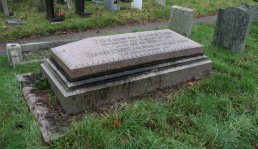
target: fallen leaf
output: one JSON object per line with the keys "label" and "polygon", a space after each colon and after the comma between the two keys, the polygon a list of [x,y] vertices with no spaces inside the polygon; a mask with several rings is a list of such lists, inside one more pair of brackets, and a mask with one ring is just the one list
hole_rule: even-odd
{"label": "fallen leaf", "polygon": [[114,120],[113,124],[115,128],[120,128],[121,126],[121,122],[117,120]]}

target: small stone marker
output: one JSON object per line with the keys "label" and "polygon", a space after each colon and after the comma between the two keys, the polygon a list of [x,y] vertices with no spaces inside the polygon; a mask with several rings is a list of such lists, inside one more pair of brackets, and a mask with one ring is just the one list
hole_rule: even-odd
{"label": "small stone marker", "polygon": [[16,19],[12,20],[7,20],[6,23],[10,25],[24,25],[27,23],[24,21],[19,19]]}
{"label": "small stone marker", "polygon": [[16,43],[8,43],[10,44],[6,44],[6,52],[8,59],[9,63],[15,68],[15,64],[17,64],[23,60],[22,51],[21,45]]}
{"label": "small stone marker", "polygon": [[42,12],[46,11],[46,7],[45,0],[38,0],[37,7],[38,7],[38,11],[41,12]]}
{"label": "small stone marker", "polygon": [[246,9],[249,13],[251,16],[251,21],[254,22],[258,22],[258,6],[250,5],[249,5],[245,3],[241,3],[240,7]]}
{"label": "small stone marker", "polygon": [[249,32],[250,24],[250,14],[245,9],[237,7],[227,7],[229,8],[225,8],[219,9],[217,22],[216,25],[213,42],[217,45],[234,51],[238,51],[240,52],[244,50],[245,48],[246,42],[246,38]]}
{"label": "small stone marker", "polygon": [[111,11],[115,11],[120,10],[120,6],[118,4],[118,0],[104,0],[104,5],[105,9]]}
{"label": "small stone marker", "polygon": [[171,17],[170,29],[177,32],[178,33],[186,36],[190,36],[192,31],[193,22],[194,16],[194,10],[192,9],[182,7],[178,6],[172,6],[171,9],[171,14],[170,19]]}
{"label": "small stone marker", "polygon": [[166,0],[155,0],[156,3],[162,6],[165,6],[166,4]]}
{"label": "small stone marker", "polygon": [[170,87],[189,80],[196,79],[209,74],[212,69],[212,62],[207,57],[203,55],[202,45],[170,30],[159,30],[157,31],[150,31],[107,36],[93,37],[51,49],[51,58],[47,60],[41,65],[42,69],[42,74],[47,77],[49,82],[63,109],[68,114],[73,114],[84,111],[93,106],[97,106],[124,98],[128,98],[140,95],[154,90],[158,88]]}
{"label": "small stone marker", "polygon": [[135,0],[131,3],[131,7],[139,10],[142,10],[142,0]]}

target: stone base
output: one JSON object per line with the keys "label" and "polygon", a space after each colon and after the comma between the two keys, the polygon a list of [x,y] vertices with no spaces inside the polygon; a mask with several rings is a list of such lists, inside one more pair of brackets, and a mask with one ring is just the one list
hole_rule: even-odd
{"label": "stone base", "polygon": [[75,114],[79,112],[84,111],[92,107],[102,105],[106,103],[110,103],[123,98],[129,98],[147,93],[159,88],[171,87],[183,82],[188,81],[194,79],[198,79],[210,73],[212,69],[212,62],[208,60],[206,56],[198,55],[196,56],[173,60],[159,64],[152,65],[121,72],[116,72],[116,73],[103,76],[99,76],[95,78],[88,78],[81,80],[72,82],[68,80],[58,68],[55,63],[48,59],[41,65],[42,69],[42,74],[48,78],[49,82],[57,97],[63,110],[68,114]]}

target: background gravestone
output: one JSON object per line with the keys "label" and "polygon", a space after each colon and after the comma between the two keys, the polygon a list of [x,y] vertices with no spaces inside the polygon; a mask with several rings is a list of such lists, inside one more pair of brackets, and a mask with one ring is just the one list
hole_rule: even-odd
{"label": "background gravestone", "polygon": [[7,0],[0,0],[1,5],[1,9],[2,8],[5,15],[6,16],[8,16],[9,18],[10,14],[8,6]]}
{"label": "background gravestone", "polygon": [[245,3],[241,3],[240,7],[246,9],[249,13],[251,16],[251,21],[254,22],[258,22],[258,6],[250,5],[249,5]]}
{"label": "background gravestone", "polygon": [[166,4],[166,0],[155,0],[156,3],[160,5],[165,6]]}
{"label": "background gravestone", "polygon": [[0,4],[0,12],[3,12],[3,7],[1,1]]}
{"label": "background gravestone", "polygon": [[118,0],[104,0],[104,6],[106,10],[113,11],[120,10],[120,6],[118,4]]}
{"label": "background gravestone", "polygon": [[134,0],[131,4],[131,8],[138,9],[138,10],[142,10],[142,4],[143,6],[142,1],[143,0]]}
{"label": "background gravestone", "polygon": [[246,38],[248,34],[250,26],[250,14],[245,9],[237,7],[227,7],[229,8],[225,8],[219,9],[217,21],[214,36],[213,42],[217,45],[234,51],[242,51],[246,48],[245,47]]}
{"label": "background gravestone", "polygon": [[45,0],[38,0],[38,5],[37,3],[38,10],[39,12],[43,12],[47,10],[46,9]]}
{"label": "background gravestone", "polygon": [[194,16],[194,10],[192,9],[182,7],[178,6],[172,6],[171,9],[171,13],[170,18],[171,22],[170,25],[170,29],[177,32],[178,33],[186,36],[190,36],[192,31],[193,22]]}

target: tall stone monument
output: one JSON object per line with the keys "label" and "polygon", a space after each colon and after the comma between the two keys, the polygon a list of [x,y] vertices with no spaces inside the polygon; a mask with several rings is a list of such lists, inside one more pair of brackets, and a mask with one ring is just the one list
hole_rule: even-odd
{"label": "tall stone monument", "polygon": [[171,9],[170,21],[171,21],[170,25],[170,29],[177,32],[178,33],[186,36],[190,36],[192,31],[193,22],[194,16],[194,10],[192,9],[182,7],[178,6],[172,6]]}
{"label": "tall stone monument", "polygon": [[217,21],[214,36],[213,42],[217,45],[231,50],[240,52],[244,50],[245,49],[247,34],[248,36],[250,25],[250,15],[247,10],[237,7],[227,7],[229,8],[225,8],[219,9]]}
{"label": "tall stone monument", "polygon": [[7,15],[9,17],[10,16],[10,12],[8,6],[7,0],[0,0],[3,11],[6,17]]}
{"label": "tall stone monument", "polygon": [[144,94],[159,88],[170,87],[189,80],[198,79],[210,73],[212,69],[212,63],[203,53],[202,45],[170,30],[153,31],[141,32],[89,38],[51,49],[51,58],[47,60],[41,65],[42,69],[42,74],[47,77],[49,82],[63,109],[68,114],[74,114],[88,109],[89,108],[118,100],[124,98],[128,98]]}

